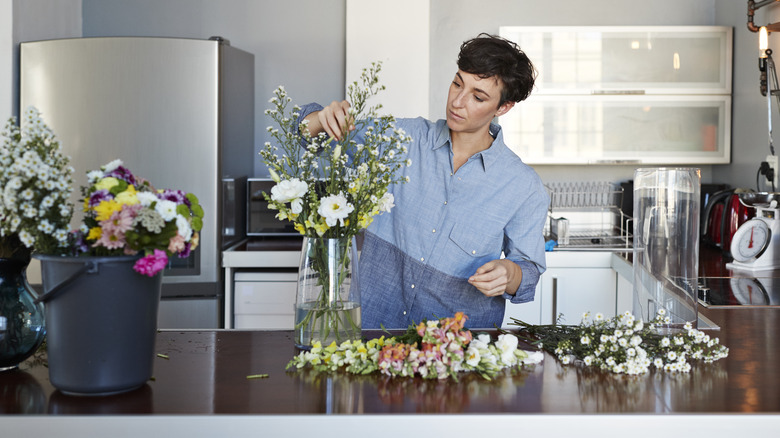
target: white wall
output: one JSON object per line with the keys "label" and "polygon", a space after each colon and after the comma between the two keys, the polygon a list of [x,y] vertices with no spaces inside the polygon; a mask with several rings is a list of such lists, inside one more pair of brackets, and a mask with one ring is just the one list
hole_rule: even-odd
{"label": "white wall", "polygon": [[379,75],[381,84],[387,89],[379,95],[372,104],[381,103],[382,107],[381,114],[391,114],[396,117],[429,117],[429,76],[430,0],[393,0],[391,5],[379,0],[347,0],[346,9],[346,75],[347,83],[351,83],[358,79],[362,70],[375,61],[382,61],[382,70]]}
{"label": "white wall", "polygon": [[14,113],[13,96],[14,83],[13,80],[14,75],[13,52],[13,4],[12,0],[0,0],[0,122],[4,125],[5,121]]}

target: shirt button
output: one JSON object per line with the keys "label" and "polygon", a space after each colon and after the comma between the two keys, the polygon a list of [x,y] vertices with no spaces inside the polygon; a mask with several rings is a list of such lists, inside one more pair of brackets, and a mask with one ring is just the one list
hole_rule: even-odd
{"label": "shirt button", "polygon": [[447,205],[447,201],[444,201],[444,205]]}
{"label": "shirt button", "polygon": [[403,315],[406,315],[407,313],[407,311],[403,311]]}
{"label": "shirt button", "polygon": [[431,231],[434,233],[437,231],[434,229]]}
{"label": "shirt button", "polygon": [[472,254],[476,254],[476,251],[474,250],[472,250]]}
{"label": "shirt button", "polygon": [[411,284],[411,288],[414,289],[415,287],[415,285],[413,284]]}
{"label": "shirt button", "polygon": [[424,257],[421,257],[420,259],[423,263],[425,261]]}

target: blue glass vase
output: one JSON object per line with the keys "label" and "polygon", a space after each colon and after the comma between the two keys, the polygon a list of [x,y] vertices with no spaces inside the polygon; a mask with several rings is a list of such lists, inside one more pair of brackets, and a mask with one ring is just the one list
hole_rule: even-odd
{"label": "blue glass vase", "polygon": [[16,368],[16,366],[37,351],[45,336],[44,311],[42,303],[35,303],[36,295],[28,283],[26,276],[26,270],[28,263],[20,260],[0,258],[0,371]]}

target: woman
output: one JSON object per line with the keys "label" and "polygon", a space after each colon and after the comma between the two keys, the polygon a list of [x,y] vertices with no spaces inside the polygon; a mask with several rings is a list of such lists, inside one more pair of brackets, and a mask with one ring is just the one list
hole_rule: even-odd
{"label": "woman", "polygon": [[[433,122],[422,118],[397,120],[395,124],[413,138],[408,153],[414,165],[403,169],[410,182],[391,187],[397,205],[391,212],[378,216],[366,231],[360,262],[363,328],[403,328],[426,319],[450,316],[459,310],[469,315],[468,328],[501,326],[506,299],[515,304],[532,301],[539,276],[545,269],[543,229],[549,200],[538,175],[505,145],[500,126],[492,123],[493,119],[507,113],[515,104],[527,98],[534,84],[535,70],[527,56],[513,43],[495,36],[482,34],[463,43],[457,61],[458,69],[450,86],[446,106],[446,119]],[[349,115],[349,101],[335,101],[324,108],[316,104],[306,105],[300,113],[312,135],[323,132],[338,139],[354,127]]]}

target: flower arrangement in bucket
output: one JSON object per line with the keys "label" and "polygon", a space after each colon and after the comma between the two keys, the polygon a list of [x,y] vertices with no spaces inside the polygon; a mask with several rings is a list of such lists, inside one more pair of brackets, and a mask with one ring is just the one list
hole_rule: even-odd
{"label": "flower arrangement in bucket", "polygon": [[134,264],[133,269],[143,275],[154,276],[165,268],[169,256],[187,257],[197,247],[204,213],[195,195],[178,190],[156,190],[149,181],[135,175],[123,165],[122,160],[115,160],[87,174],[88,185],[81,188],[85,216],[82,225],[74,234],[74,253],[98,256],[130,255],[143,254]]}
{"label": "flower arrangement in bucket", "polygon": [[135,175],[118,159],[87,173],[87,184],[81,187],[83,219],[78,229],[70,233],[66,250],[59,254],[35,254],[40,259],[44,292],[39,299],[44,302],[48,329],[47,350],[50,382],[63,393],[86,395],[105,395],[128,391],[144,385],[152,375],[158,311],[164,269],[172,256],[186,257],[197,247],[204,213],[195,195],[178,190],[158,190],[147,180]]}
{"label": "flower arrangement in bucket", "polygon": [[2,133],[4,138],[0,152],[0,369],[12,368],[35,352],[45,337],[43,306],[35,301],[36,295],[27,282],[26,271],[32,252],[51,252],[64,251],[68,245],[68,232],[73,208],[68,202],[71,190],[73,168],[69,164],[70,158],[62,153],[60,145],[51,129],[44,123],[38,110],[30,106],[23,115],[24,129],[18,126],[15,116],[9,119]]}
{"label": "flower arrangement in bucket", "polygon": [[359,80],[349,85],[347,95],[355,129],[346,133],[339,142],[322,133],[312,138],[304,122],[299,124],[299,106],[294,106],[290,112],[288,106],[291,101],[283,87],[278,87],[270,101],[275,107],[265,112],[279,125],[267,129],[279,146],[267,142],[260,153],[276,185],[264,195],[271,209],[278,210],[277,219],[292,221],[296,230],[305,236],[300,268],[295,320],[296,346],[309,349],[315,339],[327,345],[332,340],[358,339],[361,333],[359,291],[356,282],[356,250],[353,238],[371,223],[374,216],[392,210],[394,199],[388,188],[395,183],[404,182],[397,170],[412,163],[404,158],[410,138],[394,125],[395,119],[389,115],[378,116],[381,105],[369,106],[368,99],[385,88],[379,84],[380,63],[373,63],[370,68],[364,69]]}

